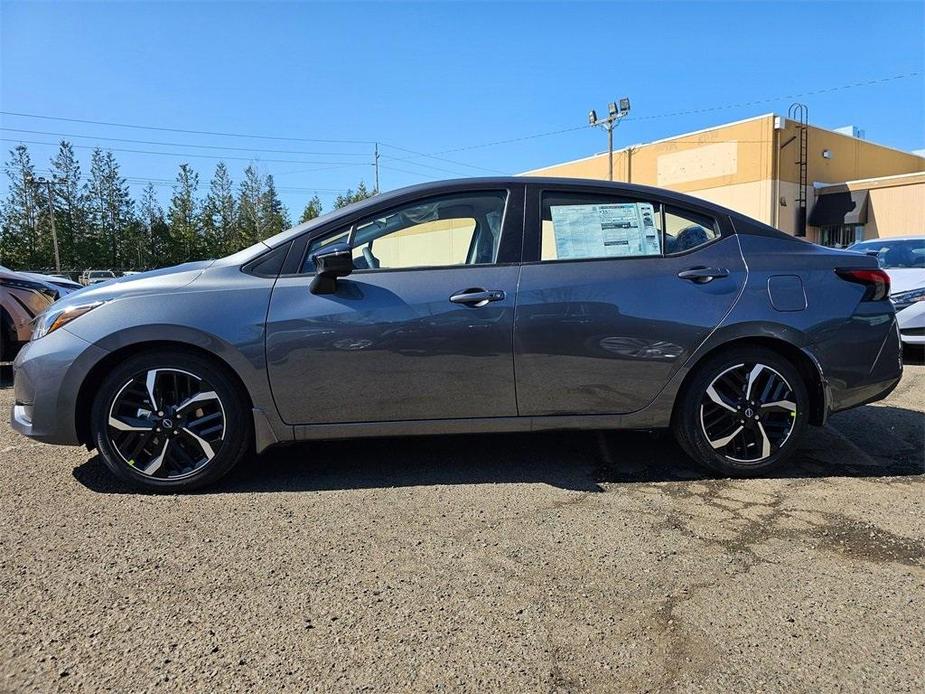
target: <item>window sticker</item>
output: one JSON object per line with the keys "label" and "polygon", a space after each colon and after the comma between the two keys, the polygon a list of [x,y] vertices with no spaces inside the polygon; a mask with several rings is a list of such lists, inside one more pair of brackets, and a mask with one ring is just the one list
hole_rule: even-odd
{"label": "window sticker", "polygon": [[551,206],[550,211],[554,229],[557,257],[563,259],[660,255],[660,242],[653,205],[649,203],[615,203],[601,204]]}

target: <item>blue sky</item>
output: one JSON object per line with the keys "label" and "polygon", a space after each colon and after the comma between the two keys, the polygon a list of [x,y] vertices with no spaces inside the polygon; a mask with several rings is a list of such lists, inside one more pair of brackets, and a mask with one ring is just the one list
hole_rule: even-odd
{"label": "blue sky", "polygon": [[[925,3],[510,3],[136,3],[0,3],[0,111],[99,121],[342,142],[268,140],[156,131],[2,115],[1,127],[69,135],[75,145],[170,153],[161,155],[114,151],[137,195],[144,179],[172,181],[182,160],[198,170],[205,190],[218,156],[225,156],[237,182],[248,158],[274,177],[295,217],[315,189],[329,208],[334,192],[372,179],[372,141],[381,141],[383,190],[434,178],[515,172],[595,153],[605,147],[605,134],[582,126],[591,107],[603,112],[611,98],[630,96],[633,114],[616,131],[617,146],[648,141],[772,111],[785,112],[794,95],[915,72],[920,75],[865,86],[802,96],[814,124],[830,128],[853,123],[865,129],[869,139],[905,150],[925,146]],[[54,143],[57,135],[0,131],[0,137]],[[577,131],[484,147],[478,145],[569,128]],[[28,145],[41,170],[55,146]],[[89,149],[77,148],[86,173]],[[158,188],[165,203],[171,190],[166,182]],[[441,157],[427,159],[399,148]]]}

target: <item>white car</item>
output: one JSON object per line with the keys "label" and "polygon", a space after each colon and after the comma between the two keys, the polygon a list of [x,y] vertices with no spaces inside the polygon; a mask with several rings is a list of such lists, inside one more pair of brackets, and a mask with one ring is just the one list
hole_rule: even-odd
{"label": "white car", "polygon": [[881,266],[890,276],[891,286],[891,299],[895,307],[901,338],[905,345],[925,345],[925,236],[910,236],[863,241],[850,246],[846,249],[877,256]]}
{"label": "white car", "polygon": [[80,280],[82,285],[88,286],[108,281],[116,277],[115,273],[111,270],[87,270],[82,273]]}

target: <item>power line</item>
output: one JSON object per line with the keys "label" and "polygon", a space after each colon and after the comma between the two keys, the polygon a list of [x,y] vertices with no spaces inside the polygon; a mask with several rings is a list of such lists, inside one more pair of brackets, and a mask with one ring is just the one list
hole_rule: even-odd
{"label": "power line", "polygon": [[201,149],[270,153],[279,154],[322,156],[356,156],[369,157],[367,152],[324,152],[292,150],[268,149],[198,144],[140,140],[134,139],[108,137],[93,135],[85,135],[12,128],[0,127],[0,131],[4,131],[51,136],[66,138],[74,138],[162,146],[189,147]]}
{"label": "power line", "polygon": [[203,135],[284,141],[375,145],[375,141],[369,140],[329,139],[294,137],[287,137],[202,130],[197,130],[133,124],[83,119],[5,111],[0,111],[0,115],[2,115],[98,125],[146,130]]}
{"label": "power line", "polygon": [[[104,148],[108,151],[165,156],[184,158],[201,158],[223,160],[255,161],[259,162],[314,165],[334,165],[339,167],[358,166],[368,166],[368,162],[340,162],[269,159],[250,157],[222,156],[199,154],[168,152],[119,148]],[[57,147],[59,143],[40,142],[8,138],[0,138],[0,141],[45,146]],[[84,149],[104,149],[95,146],[87,145],[72,144],[72,146]]]}
{"label": "power line", "polygon": [[[96,125],[189,134],[296,142],[330,143],[376,145],[377,141],[288,137],[186,129],[102,121],[6,111],[0,111],[0,115]],[[420,152],[392,144],[379,142],[379,144],[420,157],[425,157],[468,168],[479,169],[495,173],[500,171],[448,159],[434,155]],[[143,144],[163,144],[159,143],[115,138],[100,137],[96,139],[130,142],[137,142]],[[8,128],[1,129],[57,136],[69,136],[61,134],[39,131],[19,130]],[[263,150],[229,147],[224,149],[240,149],[244,151],[267,151],[273,153],[284,153],[284,151],[272,150]],[[169,146],[185,146],[219,148],[215,146],[163,143]],[[90,139],[94,136],[69,135],[72,137],[79,137]],[[349,156],[368,156],[354,153],[345,153]],[[311,154],[307,152],[298,152],[304,154]]]}
{"label": "power line", "polygon": [[[910,72],[893,76],[857,82],[821,89],[731,104],[642,116],[633,116],[626,118],[627,122],[633,121],[669,118],[715,111],[732,109],[769,103],[850,89],[877,85],[897,80],[921,76],[921,72]],[[433,153],[438,155],[502,145],[588,129],[585,125],[542,132],[523,136],[443,150]]]}
{"label": "power line", "polygon": [[876,85],[896,80],[920,76],[921,72],[911,72],[888,77],[863,81],[832,87],[785,95],[731,104],[644,116],[632,117],[626,120],[647,120],[665,118],[738,108],[800,98],[850,89]]}
{"label": "power line", "polygon": [[[375,145],[375,140],[355,140],[287,137],[164,127],[82,119],[7,111],[0,111],[0,115],[138,129],[191,134],[295,142],[341,143]],[[880,78],[856,82],[825,88],[738,103],[626,118],[628,121],[662,119],[745,107],[857,88],[873,86],[897,80],[922,76],[920,72],[916,71]],[[439,155],[503,145],[589,129],[588,125],[564,128],[511,138],[447,149],[431,153],[424,153],[385,143],[380,144],[413,154],[413,157],[391,159],[411,163],[414,158],[421,157],[444,161],[459,166],[496,172],[490,169],[444,158]],[[299,162],[291,160],[261,160],[266,162],[316,164],[321,162]],[[337,168],[358,165],[353,163],[323,162]],[[235,157],[208,157],[201,155],[171,154],[170,156],[190,156],[204,158],[235,159]],[[112,150],[146,154],[169,154],[165,153],[116,149]]]}
{"label": "power line", "polygon": [[382,165],[382,168],[389,170],[403,173],[426,179],[433,179],[434,177],[429,174],[424,174],[420,172],[411,171],[389,165]]}
{"label": "power line", "polygon": [[[492,173],[506,173],[500,170],[464,163],[431,154],[428,154],[391,144],[387,143],[381,143],[385,146],[414,155],[414,157],[406,157],[402,158],[396,157],[388,157],[394,161],[400,161],[410,162],[419,157],[423,157],[474,169]],[[437,167],[429,167],[439,170]],[[419,164],[421,167],[426,165]]]}

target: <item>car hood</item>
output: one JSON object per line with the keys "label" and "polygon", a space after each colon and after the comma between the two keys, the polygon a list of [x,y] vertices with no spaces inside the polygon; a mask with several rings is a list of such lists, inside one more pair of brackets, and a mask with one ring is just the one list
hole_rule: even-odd
{"label": "car hood", "polygon": [[79,305],[99,301],[105,301],[132,296],[167,293],[179,290],[190,285],[209,267],[216,261],[209,260],[207,261],[192,262],[133,275],[115,278],[102,283],[88,286],[69,294],[54,305],[59,308],[74,305]]}
{"label": "car hood", "polygon": [[885,270],[890,278],[891,290],[891,294],[894,294],[919,288],[925,287],[925,270],[914,268],[887,268]]}

